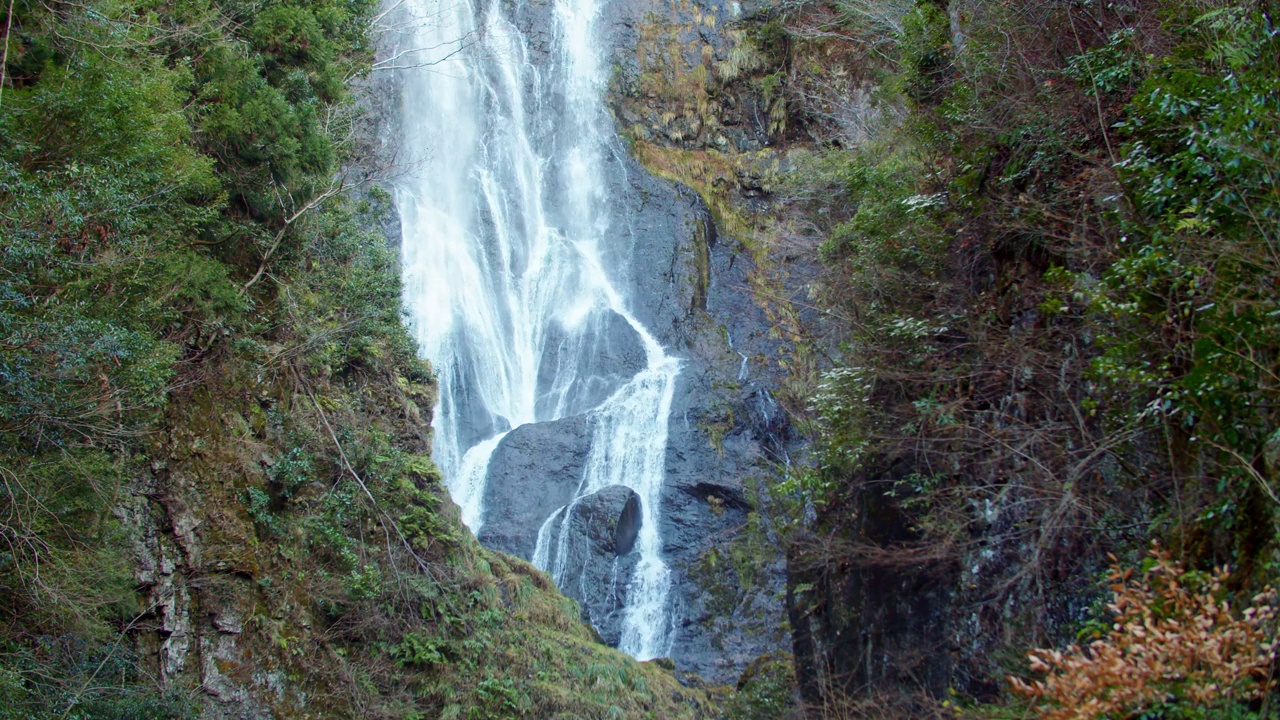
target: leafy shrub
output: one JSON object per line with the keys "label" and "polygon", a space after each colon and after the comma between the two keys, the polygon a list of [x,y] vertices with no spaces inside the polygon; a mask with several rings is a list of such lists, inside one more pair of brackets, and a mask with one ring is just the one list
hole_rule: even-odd
{"label": "leafy shrub", "polygon": [[781,720],[794,717],[797,709],[794,697],[795,677],[792,659],[788,655],[776,654],[757,658],[744,670],[736,686],[736,692],[729,699],[725,706],[726,716],[740,720]]}
{"label": "leafy shrub", "polygon": [[1280,130],[1280,35],[1264,13],[1229,6],[1191,17],[1182,32],[1186,38],[1183,52],[1160,61],[1138,92],[1120,129],[1128,136],[1118,168],[1132,195],[1137,213],[1122,241],[1128,253],[1109,269],[1095,307],[1114,324],[1104,339],[1108,351],[1094,366],[1098,375],[1115,394],[1122,421],[1158,427],[1177,438],[1224,483],[1234,484],[1237,502],[1252,484],[1275,500],[1276,496],[1254,467],[1277,420],[1280,392],[1276,371],[1280,350],[1280,311],[1274,286],[1280,271],[1276,250],[1280,245],[1280,200],[1276,183]]}
{"label": "leafy shrub", "polygon": [[447,644],[438,638],[429,636],[416,632],[409,632],[404,635],[403,639],[390,650],[391,657],[402,667],[411,667],[428,668],[433,666],[442,665],[447,662],[445,651]]}
{"label": "leafy shrub", "polygon": [[1168,553],[1157,549],[1139,581],[1132,572],[1113,565],[1110,576],[1114,598],[1109,607],[1116,619],[1111,631],[1084,649],[1074,645],[1065,651],[1035,650],[1030,653],[1032,671],[1047,673],[1043,680],[1010,679],[1015,692],[1046,703],[1042,708],[1044,720],[1089,720],[1102,717],[1131,717],[1145,710],[1165,708],[1162,717],[1183,717],[1183,712],[1202,711],[1260,697],[1277,684],[1271,670],[1277,656],[1275,592],[1269,588],[1252,598],[1252,604],[1241,613],[1235,613],[1225,595],[1229,572],[1221,567],[1209,575],[1183,569]]}

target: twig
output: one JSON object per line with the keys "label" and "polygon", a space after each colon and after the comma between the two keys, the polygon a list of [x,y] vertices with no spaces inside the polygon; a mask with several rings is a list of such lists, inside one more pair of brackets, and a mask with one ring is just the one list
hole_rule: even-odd
{"label": "twig", "polygon": [[243,286],[239,290],[237,294],[242,296],[255,284],[259,281],[265,271],[270,259],[279,246],[286,232],[298,218],[319,204],[341,192],[345,186],[345,181],[341,180],[338,183],[306,203],[303,207],[287,218],[275,237],[273,243],[264,255],[259,267],[251,279]]}
{"label": "twig", "polygon": [[1118,162],[1110,142],[1101,104],[1101,93],[1094,73],[1074,23],[1074,19],[1069,4],[1066,11],[1072,32],[1083,61],[1090,76],[1098,119],[1104,142],[1110,159],[1113,165]]}
{"label": "twig", "polygon": [[398,526],[379,505],[366,484],[351,464],[324,411],[293,364],[289,362],[289,368],[299,386],[311,400],[337,450],[344,468],[360,487],[376,513],[382,516],[382,525],[389,551],[391,542],[389,528],[394,529],[401,543],[423,572],[437,582],[441,582],[426,562],[419,556]]}
{"label": "twig", "polygon": [[392,63],[407,55],[432,51],[449,45],[458,44],[459,46],[438,60],[432,61],[424,61],[424,65],[416,65],[411,67],[419,67],[437,64],[448,59],[467,47],[475,43],[475,39],[467,42],[468,36],[474,35],[476,31],[471,31],[460,39],[447,41],[430,46],[417,47],[398,51],[388,57],[373,63],[372,70],[384,69],[387,64]]}
{"label": "twig", "polygon": [[373,18],[369,25],[375,26],[379,23],[388,15],[400,7],[404,2],[404,0],[397,0],[389,6],[382,12]]}
{"label": "twig", "polygon": [[1206,440],[1207,444],[1229,455],[1238,462],[1258,485],[1260,490],[1276,504],[1280,506],[1280,498],[1270,486],[1267,480],[1254,466],[1252,462],[1230,447],[1210,440]]}
{"label": "twig", "polygon": [[433,48],[424,48],[405,51],[398,53],[394,56],[374,63],[370,69],[374,71],[403,70],[430,67],[444,63],[470,47],[478,41],[474,40],[468,43],[460,43],[458,47],[436,60],[426,61],[410,65],[386,65],[396,59],[405,55],[428,50]]}
{"label": "twig", "polygon": [[2,101],[5,78],[5,72],[7,68],[7,60],[12,19],[15,0],[10,0],[6,19],[3,54],[0,57],[0,106],[2,106]]}

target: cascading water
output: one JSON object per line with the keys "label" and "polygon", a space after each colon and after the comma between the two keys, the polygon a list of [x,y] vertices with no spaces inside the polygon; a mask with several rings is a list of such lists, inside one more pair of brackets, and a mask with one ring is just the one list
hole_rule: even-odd
{"label": "cascading water", "polygon": [[[535,67],[529,43],[508,13],[521,10],[499,0],[408,0],[409,13],[419,19],[397,56],[406,69],[402,112],[404,141],[413,172],[399,184],[406,305],[422,351],[435,364],[441,396],[434,415],[435,455],[466,524],[477,533],[485,518],[484,495],[490,459],[506,433],[521,425],[589,412],[591,437],[587,464],[573,501],[612,484],[632,488],[641,500],[641,524],[635,547],[640,559],[627,586],[620,649],[646,660],[669,652],[671,631],[667,605],[672,578],[662,554],[658,515],[670,407],[680,365],[632,314],[605,265],[610,239],[622,222],[611,216],[605,161],[618,146],[603,101],[604,81],[597,52],[595,0],[555,0],[551,48]],[[605,337],[623,332],[639,341],[645,361],[622,377],[599,368],[593,354]],[[554,512],[539,534],[534,562],[560,580],[564,576],[565,540],[549,531],[556,517],[569,515],[571,507]]]}

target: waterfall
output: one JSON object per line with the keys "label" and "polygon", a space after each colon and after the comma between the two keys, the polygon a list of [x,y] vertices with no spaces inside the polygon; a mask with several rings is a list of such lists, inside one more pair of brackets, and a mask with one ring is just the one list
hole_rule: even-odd
{"label": "waterfall", "polygon": [[[641,524],[636,544],[639,559],[628,583],[623,611],[621,649],[644,660],[670,650],[670,571],[663,558],[658,515],[670,410],[679,364],[631,312],[619,282],[617,241],[626,220],[612,215],[607,162],[618,146],[603,100],[605,81],[598,52],[596,0],[553,0],[550,51],[537,56],[512,15],[527,8],[495,0],[408,0],[404,5],[413,22],[394,58],[403,71],[403,143],[409,170],[396,189],[403,233],[402,253],[406,310],[421,349],[437,371],[441,396],[433,418],[435,456],[467,526],[477,533],[484,522],[484,488],[491,459],[505,434],[521,425],[588,413],[591,437],[587,463],[574,500],[610,485],[627,485],[641,498]],[[571,506],[558,509],[543,525],[534,554],[535,564],[561,580]],[[635,338],[644,353],[643,365],[620,376],[601,367],[593,351],[613,333]],[[550,529],[556,518],[565,519],[558,537]]]}

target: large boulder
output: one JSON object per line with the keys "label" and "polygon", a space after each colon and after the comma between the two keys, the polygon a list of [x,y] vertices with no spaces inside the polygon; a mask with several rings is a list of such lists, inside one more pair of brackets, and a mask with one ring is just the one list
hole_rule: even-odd
{"label": "large boulder", "polygon": [[578,499],[553,517],[548,534],[553,550],[551,568],[562,591],[580,602],[584,621],[594,626],[606,642],[616,646],[620,640],[622,615],[627,589],[640,553],[633,552],[642,521],[641,500],[632,489],[620,485],[612,485]]}
{"label": "large boulder", "polygon": [[476,537],[485,545],[531,561],[540,527],[551,514],[571,501],[582,480],[591,437],[588,417],[579,415],[555,421],[521,425],[505,436],[494,451],[489,463],[483,501],[482,526]]}

